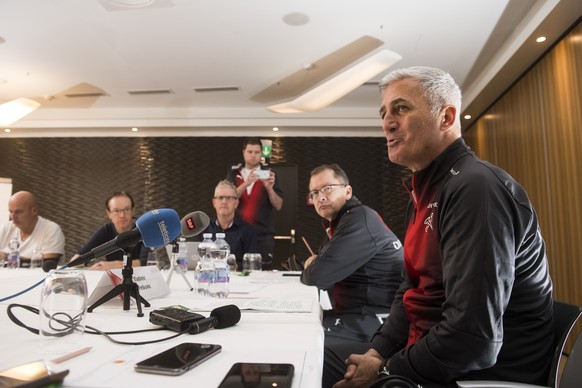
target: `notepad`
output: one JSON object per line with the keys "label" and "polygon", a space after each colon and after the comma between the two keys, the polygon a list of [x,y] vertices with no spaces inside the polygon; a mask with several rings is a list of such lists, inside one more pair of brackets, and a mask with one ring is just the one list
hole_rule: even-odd
{"label": "notepad", "polygon": [[189,306],[191,309],[199,311],[210,311],[218,307],[230,304],[234,304],[242,310],[250,310],[264,312],[280,312],[301,313],[312,312],[314,300],[288,299],[279,300],[267,298],[258,298],[256,299],[219,299],[199,300],[193,301],[194,304]]}

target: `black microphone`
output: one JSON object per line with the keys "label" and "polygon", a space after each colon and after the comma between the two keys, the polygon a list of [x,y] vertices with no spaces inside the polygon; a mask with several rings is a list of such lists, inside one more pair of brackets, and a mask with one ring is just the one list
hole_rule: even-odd
{"label": "black microphone", "polygon": [[150,247],[160,247],[169,243],[179,235],[180,231],[180,220],[175,210],[171,209],[156,209],[148,212],[137,219],[135,229],[121,233],[111,240],[74,259],[63,268],[72,267],[84,264],[95,258],[102,257],[118,250],[126,250],[133,247],[138,243],[143,240],[145,246]]}
{"label": "black microphone", "polygon": [[211,312],[210,317],[194,321],[190,325],[189,334],[195,334],[200,333],[212,328],[220,329],[232,326],[239,322],[241,317],[240,309],[235,305],[226,305],[215,309]]}
{"label": "black microphone", "polygon": [[45,259],[42,265],[42,268],[44,272],[48,272],[53,269],[56,269],[57,267],[57,260]]}

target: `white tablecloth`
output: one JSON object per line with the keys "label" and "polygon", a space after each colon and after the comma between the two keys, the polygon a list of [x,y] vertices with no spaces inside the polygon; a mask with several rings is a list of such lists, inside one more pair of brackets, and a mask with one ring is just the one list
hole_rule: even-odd
{"label": "white tablecloth", "polygon": [[[298,313],[259,312],[243,310],[240,322],[233,327],[222,329],[212,329],[196,335],[183,335],[173,340],[147,345],[116,345],[101,336],[85,334],[83,339],[84,345],[93,347],[90,352],[67,361],[63,364],[71,373],[64,379],[65,386],[84,387],[114,387],[183,386],[216,387],[233,364],[237,362],[292,363],[295,368],[293,387],[320,387],[323,362],[323,334],[317,288],[302,285],[297,277],[283,277],[281,272],[257,272],[246,278],[232,273],[232,290],[253,291],[249,293],[232,293],[227,300],[235,302],[251,298],[272,298],[278,300],[292,300],[311,301],[311,311]],[[87,324],[104,331],[124,331],[157,327],[149,322],[149,312],[157,308],[178,304],[190,307],[202,298],[189,290],[181,277],[174,274],[170,286],[171,294],[163,298],[148,301],[153,305],[144,309],[144,317],[138,318],[136,308],[125,311],[120,307],[116,308],[101,306],[87,315]],[[7,304],[14,303],[38,306],[40,298],[40,286],[25,294],[0,304],[0,370],[39,359],[55,359],[59,354],[49,355],[38,353],[39,337],[16,325],[6,315]],[[223,347],[221,352],[183,375],[175,377],[138,373],[133,370],[135,363],[163,350],[183,342],[217,343]],[[46,274],[39,269],[0,269],[0,299],[22,290],[42,279]],[[143,341],[171,336],[174,332],[165,330],[131,335],[117,335],[116,339],[131,342]],[[21,309],[15,309],[14,313],[22,320],[34,328],[38,328],[38,316]],[[90,293],[104,273],[96,271],[85,271]],[[188,280],[193,281],[193,272],[187,272]],[[201,312],[205,317],[210,312]]]}

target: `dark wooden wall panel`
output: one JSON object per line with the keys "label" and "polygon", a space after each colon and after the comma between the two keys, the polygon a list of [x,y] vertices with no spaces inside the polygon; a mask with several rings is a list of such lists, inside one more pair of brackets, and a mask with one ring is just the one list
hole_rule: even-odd
{"label": "dark wooden wall panel", "polygon": [[[138,216],[147,210],[163,207],[173,208],[182,216],[194,210],[201,210],[210,215],[215,214],[211,202],[214,187],[219,180],[224,178],[228,169],[242,160],[242,137],[153,137],[149,138],[42,138],[0,139],[0,176],[13,178],[14,191],[31,190],[38,198],[42,215],[59,223],[65,232],[67,257],[71,256],[106,219],[104,211],[104,200],[112,191],[127,190],[134,196]],[[386,140],[382,137],[371,138],[311,137],[274,137],[271,164],[294,164],[298,166],[297,221],[297,234],[304,235],[315,245],[323,236],[320,220],[313,208],[305,205],[305,196],[308,190],[309,174],[314,167],[323,163],[338,163],[346,170],[357,197],[380,213],[390,227],[402,238],[403,232],[403,218],[407,196],[400,180],[408,174],[406,170],[389,162],[386,153]],[[299,257],[306,258],[309,254],[299,239],[297,250]]]}

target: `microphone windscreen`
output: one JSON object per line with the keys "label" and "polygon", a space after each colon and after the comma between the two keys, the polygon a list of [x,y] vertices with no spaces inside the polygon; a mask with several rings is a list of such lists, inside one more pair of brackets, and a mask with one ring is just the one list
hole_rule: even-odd
{"label": "microphone windscreen", "polygon": [[42,268],[44,272],[48,272],[53,269],[56,269],[57,267],[57,261],[55,260],[44,260],[43,265],[42,263]]}
{"label": "microphone windscreen", "polygon": [[211,317],[215,317],[217,320],[215,327],[216,329],[220,329],[232,326],[239,322],[241,317],[241,313],[239,308],[235,305],[224,305],[226,306],[219,307],[213,310],[210,314]]}
{"label": "microphone windscreen", "polygon": [[210,219],[208,215],[201,211],[195,211],[184,216],[181,221],[181,232],[182,236],[187,237],[192,237],[197,235],[204,231],[208,226],[210,222]]}
{"label": "microphone windscreen", "polygon": [[180,219],[176,211],[172,209],[156,209],[148,212],[143,215],[136,220],[136,225],[141,234],[143,242],[146,247],[152,247],[156,248],[164,246],[176,239],[180,234],[181,228],[180,223]]}

